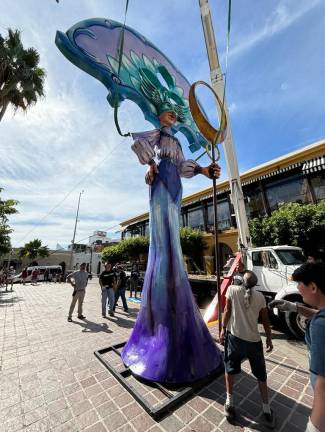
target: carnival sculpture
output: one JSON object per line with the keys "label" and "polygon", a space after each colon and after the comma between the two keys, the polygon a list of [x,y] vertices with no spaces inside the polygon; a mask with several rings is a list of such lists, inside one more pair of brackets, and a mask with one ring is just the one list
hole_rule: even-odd
{"label": "carnival sculpture", "polygon": [[131,335],[122,352],[122,359],[135,375],[147,380],[168,384],[192,383],[212,374],[222,363],[221,355],[209,332],[194,299],[184,266],[179,233],[179,222],[182,194],[181,177],[190,178],[200,174],[212,179],[220,176],[220,168],[216,163],[202,168],[195,160],[185,158],[179,141],[174,134],[181,131],[187,139],[191,153],[207,147],[208,143],[193,121],[188,102],[190,84],[165,55],[143,36],[131,28],[109,19],[89,19],[75,25],[65,33],[57,32],[56,43],[61,52],[74,64],[102,82],[108,90],[108,101],[115,111],[115,118],[118,131],[117,112],[118,106],[126,99],[134,101],[141,109],[146,119],[157,128],[147,132],[131,134],[134,141],[132,148],[141,164],[149,166],[144,179],[149,186],[150,208],[150,245],[140,310]]}

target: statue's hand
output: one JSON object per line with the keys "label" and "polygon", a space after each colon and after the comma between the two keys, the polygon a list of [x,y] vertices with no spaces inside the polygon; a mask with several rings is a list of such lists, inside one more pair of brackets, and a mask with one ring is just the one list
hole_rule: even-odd
{"label": "statue's hand", "polygon": [[219,165],[215,163],[211,163],[209,166],[201,168],[201,174],[205,175],[206,177],[211,179],[215,178],[219,178],[221,173],[221,169]]}
{"label": "statue's hand", "polygon": [[158,172],[157,164],[153,163],[148,168],[147,172],[145,176],[145,180],[146,184],[151,185],[154,181],[155,177]]}

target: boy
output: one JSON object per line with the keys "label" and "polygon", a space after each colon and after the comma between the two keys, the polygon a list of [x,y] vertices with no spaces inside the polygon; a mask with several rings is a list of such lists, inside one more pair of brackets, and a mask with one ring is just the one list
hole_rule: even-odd
{"label": "boy", "polygon": [[310,353],[310,381],[314,391],[314,400],[311,415],[307,427],[306,432],[325,432],[325,327],[325,264],[317,262],[307,262],[295,270],[292,275],[292,279],[298,283],[298,289],[305,303],[312,306],[314,309],[295,303],[284,300],[275,300],[270,303],[268,307],[276,307],[282,311],[291,311],[299,313],[310,319],[307,324],[305,339]]}

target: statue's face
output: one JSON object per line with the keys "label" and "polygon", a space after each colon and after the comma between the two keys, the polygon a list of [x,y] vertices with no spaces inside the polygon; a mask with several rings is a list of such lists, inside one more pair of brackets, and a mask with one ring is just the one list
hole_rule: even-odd
{"label": "statue's face", "polygon": [[173,112],[172,112],[166,111],[168,112],[164,112],[159,115],[159,118],[161,126],[170,127],[176,122],[176,114]]}

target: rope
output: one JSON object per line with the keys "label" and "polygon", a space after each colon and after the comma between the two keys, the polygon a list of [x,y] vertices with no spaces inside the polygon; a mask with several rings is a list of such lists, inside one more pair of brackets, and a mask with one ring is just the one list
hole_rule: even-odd
{"label": "rope", "polygon": [[[123,51],[124,43],[124,35],[125,31],[126,19],[129,3],[129,0],[126,0],[125,10],[124,17],[124,22],[121,31],[120,35],[120,39],[118,59],[118,72],[117,74],[119,78],[122,62]],[[114,109],[114,120],[116,128],[120,136],[127,137],[127,136],[131,136],[130,132],[123,134],[119,125],[118,118],[118,108],[119,102],[118,93],[116,90],[115,94]]]}

